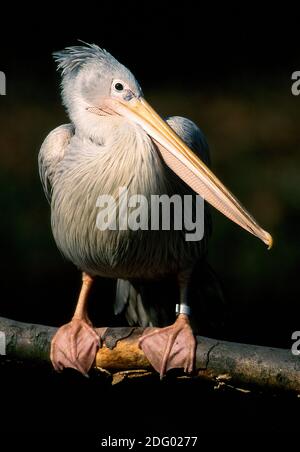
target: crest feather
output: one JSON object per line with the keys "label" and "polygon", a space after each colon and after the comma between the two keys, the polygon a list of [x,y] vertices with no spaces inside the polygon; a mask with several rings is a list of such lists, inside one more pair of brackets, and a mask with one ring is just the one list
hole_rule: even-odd
{"label": "crest feather", "polygon": [[91,60],[95,59],[99,61],[112,60],[116,60],[107,51],[101,48],[95,44],[89,44],[82,41],[85,45],[81,46],[82,45],[67,47],[61,51],[53,52],[53,57],[56,63],[58,64],[57,69],[62,71],[62,76],[72,72],[76,71],[86,63]]}

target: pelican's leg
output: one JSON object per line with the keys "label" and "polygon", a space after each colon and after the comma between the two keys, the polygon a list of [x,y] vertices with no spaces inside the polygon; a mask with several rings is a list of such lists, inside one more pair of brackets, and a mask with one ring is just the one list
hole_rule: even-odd
{"label": "pelican's leg", "polygon": [[53,338],[51,344],[51,350],[50,357],[55,370],[60,371],[67,367],[76,369],[86,376],[93,363],[100,344],[100,337],[93,328],[87,313],[87,300],[94,279],[85,273],[82,273],[82,285],[80,293],[73,318],[68,324],[61,326]]}
{"label": "pelican's leg", "polygon": [[196,340],[191,327],[189,319],[190,309],[187,300],[187,290],[191,271],[182,273],[178,276],[178,280],[180,289],[180,304],[176,306],[177,318],[173,325],[163,328],[159,328],[149,333],[145,333],[139,340],[139,345],[152,365],[160,374],[161,379],[165,375],[166,371],[172,368],[183,368],[185,372],[189,373],[193,371],[196,351]]}

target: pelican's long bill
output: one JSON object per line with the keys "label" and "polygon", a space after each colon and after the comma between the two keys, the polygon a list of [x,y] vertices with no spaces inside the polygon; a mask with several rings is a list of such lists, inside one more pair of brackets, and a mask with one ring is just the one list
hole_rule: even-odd
{"label": "pelican's long bill", "polygon": [[140,125],[153,138],[157,144],[164,160],[169,167],[187,184],[208,202],[231,220],[236,223],[249,232],[259,238],[270,248],[272,247],[272,237],[269,233],[262,229],[252,216],[246,210],[237,199],[199,158],[194,153],[169,126],[153,109],[143,98],[134,98],[129,101],[121,101],[114,99],[110,99],[109,108],[121,115],[129,118]]}

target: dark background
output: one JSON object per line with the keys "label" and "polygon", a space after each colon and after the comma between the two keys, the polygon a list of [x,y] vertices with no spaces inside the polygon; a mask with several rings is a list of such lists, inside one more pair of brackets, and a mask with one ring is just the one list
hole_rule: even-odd
{"label": "dark background", "polygon": [[[230,318],[225,337],[236,341],[290,348],[292,331],[299,330],[299,263],[300,190],[299,177],[300,143],[299,116],[300,98],[291,94],[291,73],[299,69],[298,10],[273,10],[264,14],[259,10],[248,9],[209,13],[190,5],[178,7],[131,7],[127,4],[108,6],[83,5],[77,13],[75,5],[66,16],[49,2],[31,14],[28,8],[6,15],[9,26],[1,31],[0,69],[7,74],[7,95],[0,97],[0,175],[1,249],[0,272],[1,276],[0,315],[28,322],[61,325],[71,317],[80,284],[80,274],[58,253],[51,234],[49,210],[38,178],[37,155],[43,139],[56,126],[68,121],[60,100],[58,76],[50,52],[77,43],[77,38],[99,44],[132,70],[141,84],[146,98],[162,115],[177,114],[191,118],[203,129],[210,145],[214,171],[274,237],[274,248],[269,252],[258,240],[214,212],[214,232],[209,251],[209,261],[223,283]],[[121,418],[134,407],[140,413],[131,424],[132,432],[141,424],[153,434],[162,428],[199,429],[250,430],[282,430],[293,428],[292,413],[296,401],[272,395],[247,397],[234,394],[216,394],[192,384],[170,385],[154,383],[147,387],[106,388],[105,404],[101,395],[101,387],[93,377],[88,383],[72,372],[62,376],[17,367],[2,370],[9,395],[5,406],[8,412],[31,406],[32,416],[15,425],[15,429],[50,429],[95,428],[101,418],[103,430],[103,411],[108,410],[112,429],[121,432]],[[110,303],[114,295],[113,281],[100,281],[91,301],[91,316],[98,326],[115,324]],[[197,392],[196,406],[201,411],[187,423],[180,422],[181,413],[190,411]],[[223,418],[213,425],[209,420],[217,411]],[[149,393],[154,394],[149,408]],[[41,409],[44,417],[37,416]]]}

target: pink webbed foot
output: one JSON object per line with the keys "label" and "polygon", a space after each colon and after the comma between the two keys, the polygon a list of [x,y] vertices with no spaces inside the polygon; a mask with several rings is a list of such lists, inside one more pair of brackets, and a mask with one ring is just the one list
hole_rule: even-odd
{"label": "pink webbed foot", "polygon": [[156,371],[160,373],[161,379],[169,369],[176,368],[183,368],[185,372],[190,373],[193,371],[195,358],[196,348],[197,343],[189,322],[188,316],[184,314],[180,314],[173,325],[163,328],[159,328],[149,333],[145,333],[139,340],[139,345],[145,354],[147,358]]}
{"label": "pink webbed foot", "polygon": [[59,372],[63,370],[63,368],[74,368],[86,376],[94,361],[98,349],[100,345],[100,337],[93,328],[90,321],[77,318],[73,318],[70,323],[66,324],[59,328],[52,340],[51,347],[50,357],[55,370]]}

